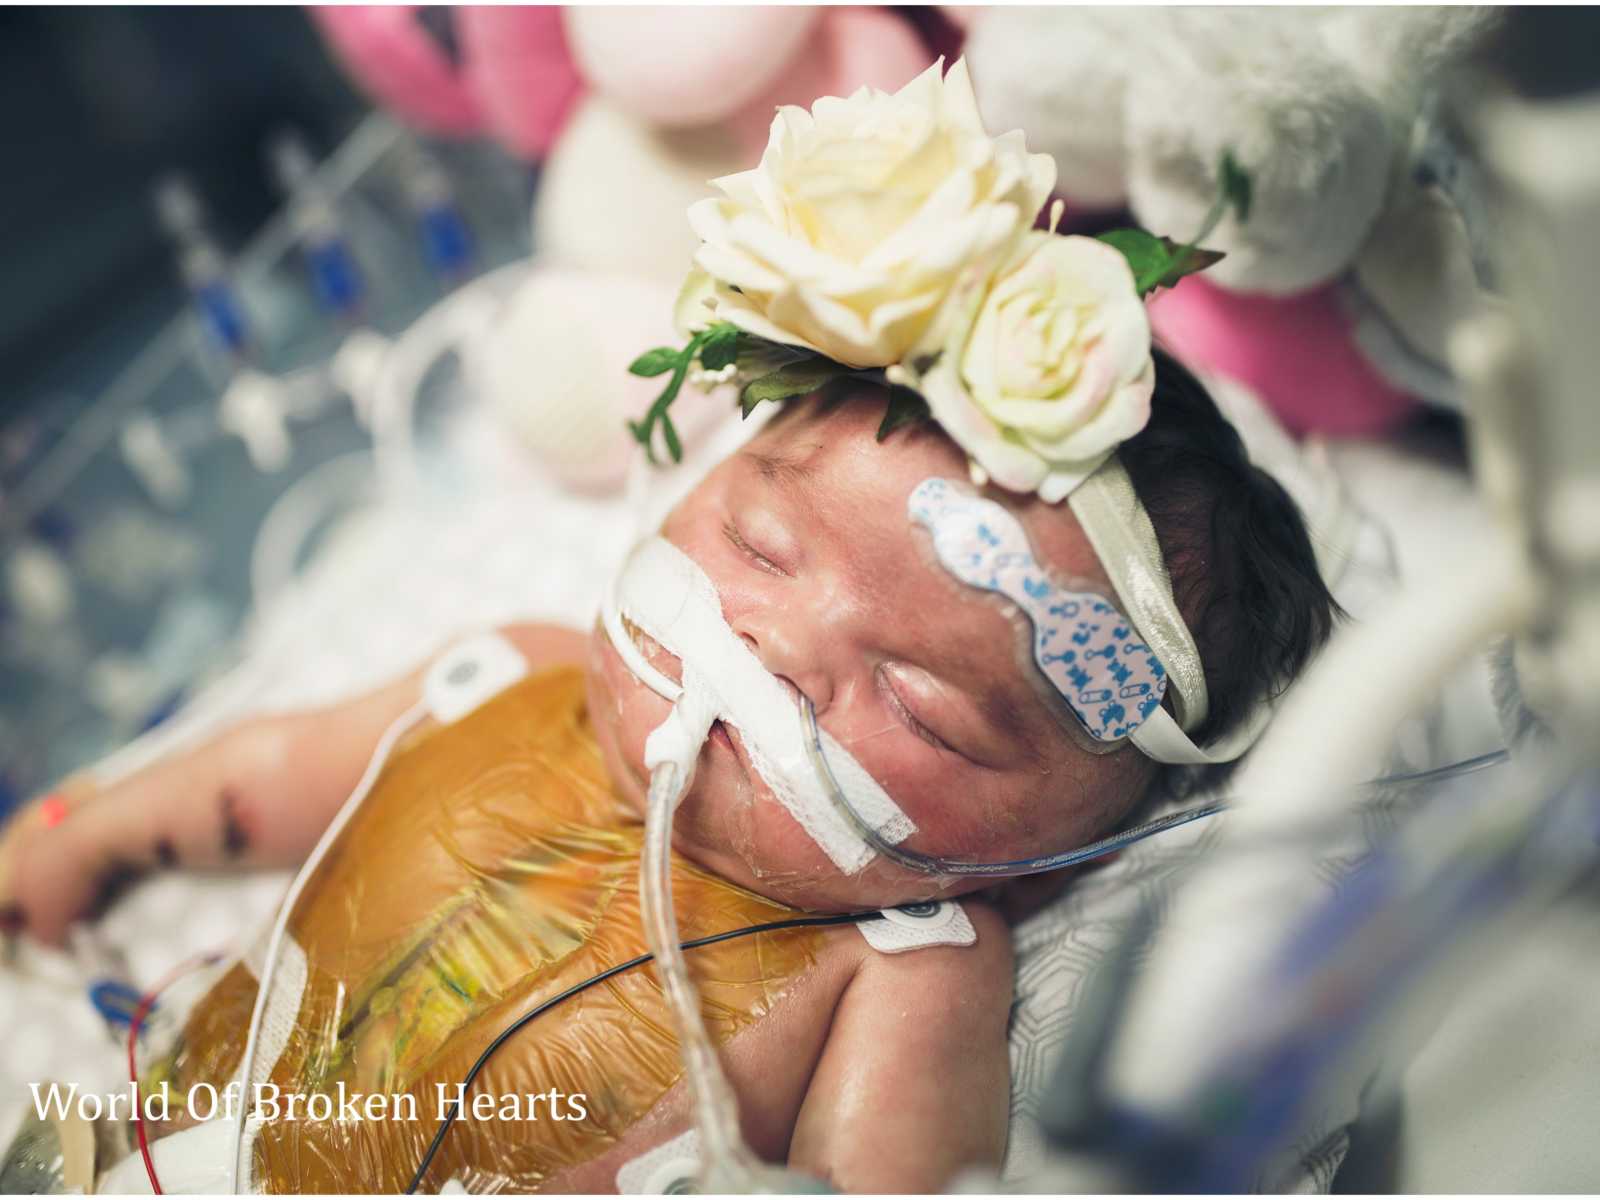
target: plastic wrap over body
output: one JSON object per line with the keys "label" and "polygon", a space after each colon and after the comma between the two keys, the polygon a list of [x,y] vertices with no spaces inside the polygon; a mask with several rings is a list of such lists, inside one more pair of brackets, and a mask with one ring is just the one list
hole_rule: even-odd
{"label": "plastic wrap over body", "polygon": [[[395,1192],[404,1189],[438,1126],[441,1092],[451,1098],[474,1060],[502,1029],[537,1004],[643,951],[637,873],[644,827],[614,798],[587,720],[580,672],[561,670],[523,680],[454,724],[425,728],[402,743],[301,894],[287,930],[305,959],[305,982],[292,1028],[265,1079],[287,1095],[414,1095],[417,1120],[306,1119],[268,1121],[251,1142],[256,1188],[274,1192]],[[682,1072],[671,1022],[653,971],[647,966],[615,976],[539,1016],[495,1054],[468,1096],[583,1096],[583,1119],[564,1101],[523,1106],[521,1119],[458,1120],[427,1175],[431,1188],[457,1177],[472,1191],[526,1191],[608,1149],[672,1087]],[[690,959],[708,1029],[719,1044],[755,1022],[814,961],[819,934],[785,929],[696,949]],[[255,976],[243,962],[226,973],[191,1013],[175,1053],[155,1070],[179,1097],[197,1082],[222,1087],[236,1075],[256,990]],[[673,881],[683,938],[692,938],[792,916],[794,911],[725,883],[674,855]]]}

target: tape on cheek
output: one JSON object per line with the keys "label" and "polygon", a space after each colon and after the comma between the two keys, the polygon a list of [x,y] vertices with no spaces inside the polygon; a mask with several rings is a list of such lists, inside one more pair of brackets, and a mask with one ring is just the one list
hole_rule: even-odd
{"label": "tape on cheek", "polygon": [[929,530],[940,563],[963,583],[1008,598],[1030,620],[1034,661],[1050,684],[1062,695],[1090,736],[1100,742],[1130,737],[1162,703],[1167,675],[1161,662],[1111,603],[1095,593],[1060,589],[1035,559],[1025,531],[1015,516],[996,502],[960,491],[944,479],[930,478],[917,485],[907,503],[911,520]]}
{"label": "tape on cheek", "polygon": [[[647,662],[621,624],[624,616],[681,661],[685,680],[692,691],[709,691],[709,708],[738,731],[752,766],[799,825],[841,871],[853,874],[864,868],[876,854],[833,803],[810,764],[793,695],[761,662],[725,621],[714,585],[699,565],[668,541],[655,537],[637,547],[615,582],[603,612],[604,628],[625,663],[649,688],[675,702],[684,691]],[[884,840],[897,845],[915,832],[915,825],[849,753],[824,732],[822,748],[851,808]]]}

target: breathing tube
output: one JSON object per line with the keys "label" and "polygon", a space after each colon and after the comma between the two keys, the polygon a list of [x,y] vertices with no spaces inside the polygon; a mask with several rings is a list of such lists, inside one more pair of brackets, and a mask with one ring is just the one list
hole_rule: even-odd
{"label": "breathing tube", "polygon": [[[674,815],[693,781],[696,761],[714,723],[720,719],[741,732],[755,768],[795,819],[840,869],[850,874],[863,868],[875,853],[829,800],[811,764],[795,720],[792,696],[726,623],[714,585],[693,560],[662,538],[651,538],[637,547],[606,600],[603,628],[625,664],[640,681],[674,704],[668,715],[646,740],[644,764],[650,774],[640,880],[644,930],[674,1020],[704,1155],[699,1187],[712,1192],[751,1192],[776,1186],[783,1171],[763,1165],[741,1139],[737,1101],[703,1024],[697,995],[680,944],[669,870]],[[843,768],[836,784],[852,791],[852,809],[890,841],[905,837],[915,828],[843,747],[832,746]],[[676,655],[682,665],[680,681],[669,680],[646,659],[630,625]]]}
{"label": "breathing tube", "polygon": [[698,999],[680,944],[672,891],[670,866],[673,817],[692,780],[693,761],[715,718],[705,691],[688,686],[663,725],[651,735],[646,764],[651,773],[641,865],[641,896],[644,930],[674,1021],[691,1097],[695,1123],[705,1148],[702,1187],[711,1192],[754,1192],[762,1166],[741,1138],[737,1101],[701,1018]]}

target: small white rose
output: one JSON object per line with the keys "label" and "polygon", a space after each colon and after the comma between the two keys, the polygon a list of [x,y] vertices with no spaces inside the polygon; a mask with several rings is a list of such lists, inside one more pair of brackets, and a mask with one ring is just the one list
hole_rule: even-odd
{"label": "small white rose", "polygon": [[1036,492],[1050,504],[1062,500],[1122,442],[1143,428],[1149,417],[1154,375],[1149,322],[1126,258],[1113,247],[1091,238],[1029,232],[994,275],[971,274],[964,279],[939,325],[912,358],[919,362],[938,354],[930,369],[911,382],[925,397],[933,416],[969,455],[976,476],[1018,493]]}
{"label": "small white rose", "polygon": [[976,262],[991,266],[1031,224],[1055,183],[1055,164],[1048,155],[1028,154],[1020,131],[991,139],[982,126],[964,62],[959,61],[941,78],[942,59],[894,95],[864,87],[848,98],[822,97],[809,111],[789,105],[778,110],[760,166],[713,182],[722,195],[694,204],[688,215],[703,243],[694,261],[714,281],[715,315],[773,342],[810,349],[854,368],[877,368],[900,362],[925,334],[958,278]]}

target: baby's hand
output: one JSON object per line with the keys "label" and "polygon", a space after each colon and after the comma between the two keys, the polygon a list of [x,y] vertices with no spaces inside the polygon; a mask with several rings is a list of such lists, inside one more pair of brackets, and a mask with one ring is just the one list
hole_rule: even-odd
{"label": "baby's hand", "polygon": [[141,872],[131,863],[119,863],[92,814],[84,811],[87,788],[70,784],[23,807],[0,831],[0,936],[7,940],[23,934],[50,945],[61,945],[72,923],[98,916],[118,891]]}

